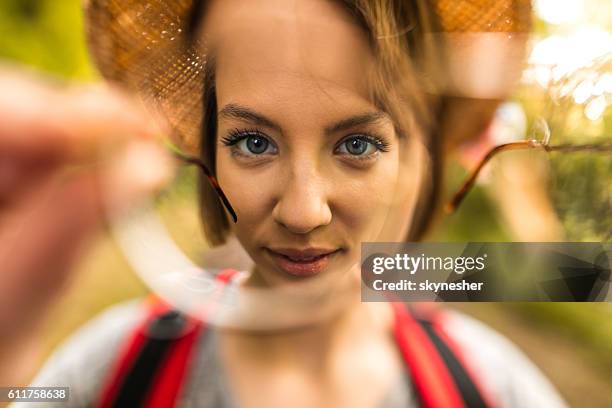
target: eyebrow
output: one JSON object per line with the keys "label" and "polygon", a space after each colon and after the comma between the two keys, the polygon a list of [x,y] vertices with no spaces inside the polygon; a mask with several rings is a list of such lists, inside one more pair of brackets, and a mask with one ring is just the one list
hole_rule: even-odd
{"label": "eyebrow", "polygon": [[387,115],[381,111],[374,111],[361,114],[344,119],[334,124],[325,128],[325,133],[330,134],[349,129],[358,126],[369,125],[374,124],[381,121],[387,117]]}
{"label": "eyebrow", "polygon": [[280,132],[281,131],[281,127],[266,117],[248,108],[235,104],[231,103],[224,106],[224,108],[219,111],[219,116],[229,119],[236,119],[256,125],[263,126],[274,129]]}
{"label": "eyebrow", "polygon": [[[219,116],[229,119],[236,119],[253,124],[270,128],[282,133],[280,126],[273,121],[267,118],[263,115],[249,108],[236,104],[231,103],[224,106],[219,112]],[[388,117],[383,111],[372,111],[352,116],[330,125],[325,128],[325,133],[328,135],[358,126],[369,125],[377,123]]]}

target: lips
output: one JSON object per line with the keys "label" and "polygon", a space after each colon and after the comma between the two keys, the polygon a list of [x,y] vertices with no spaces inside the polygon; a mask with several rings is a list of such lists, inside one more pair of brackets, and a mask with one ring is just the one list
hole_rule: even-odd
{"label": "lips", "polygon": [[292,275],[301,277],[306,276],[311,276],[322,272],[328,265],[331,258],[340,251],[340,249],[312,248],[301,249],[285,248],[277,248],[273,249],[267,248],[268,251],[275,263],[284,271]]}

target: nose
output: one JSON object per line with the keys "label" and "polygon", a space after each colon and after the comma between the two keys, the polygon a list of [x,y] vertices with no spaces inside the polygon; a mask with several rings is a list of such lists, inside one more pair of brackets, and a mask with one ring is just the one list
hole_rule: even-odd
{"label": "nose", "polygon": [[295,234],[306,234],[321,226],[327,225],[331,222],[332,214],[328,201],[326,183],[325,179],[310,162],[306,166],[294,167],[286,176],[286,182],[281,184],[280,196],[273,209],[273,217],[275,221]]}

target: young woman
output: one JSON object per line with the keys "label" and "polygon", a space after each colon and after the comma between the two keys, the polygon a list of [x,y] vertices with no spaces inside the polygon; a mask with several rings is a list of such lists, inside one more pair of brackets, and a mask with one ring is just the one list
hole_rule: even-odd
{"label": "young woman", "polygon": [[[257,288],[269,288],[327,277],[327,282],[358,282],[360,242],[419,240],[432,217],[439,182],[440,144],[452,125],[451,100],[441,96],[454,86],[441,80],[452,73],[441,63],[446,55],[436,34],[455,20],[447,15],[450,2],[283,0],[182,2],[92,0],[89,11],[93,51],[104,76],[135,89],[165,113],[178,143],[186,150],[199,151],[204,163],[211,169],[237,216],[236,224],[210,184],[201,183],[202,219],[207,238],[215,246],[235,236],[255,264],[240,285]],[[111,308],[86,326],[51,358],[32,384],[70,387],[68,406],[243,406],[247,407],[502,406],[564,406],[551,385],[521,353],[498,334],[461,314],[445,312],[443,321],[425,323],[390,303],[361,303],[357,284],[353,295],[342,299],[334,314],[302,326],[264,332],[210,326],[193,333],[189,345],[149,341],[133,334],[145,318],[147,331],[178,317],[170,311],[150,319],[150,311],[140,300]],[[501,31],[511,31],[518,22],[512,1],[491,17],[489,8],[480,17]],[[467,9],[469,24],[479,23],[476,9]],[[189,354],[175,351],[188,346]]]}

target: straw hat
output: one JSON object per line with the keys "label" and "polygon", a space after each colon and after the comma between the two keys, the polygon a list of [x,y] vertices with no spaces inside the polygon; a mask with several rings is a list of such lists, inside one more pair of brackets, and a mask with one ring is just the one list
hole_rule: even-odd
{"label": "straw hat", "polygon": [[[190,45],[185,41],[187,22],[194,0],[90,0],[86,10],[88,40],[93,57],[100,71],[105,78],[138,93],[167,119],[186,149],[197,149],[203,111],[201,94],[206,59],[196,42]],[[451,65],[456,60],[460,76],[452,82],[459,85],[453,89],[449,89],[449,93],[485,101],[473,105],[480,116],[479,122],[487,122],[492,112],[492,99],[500,99],[500,95],[488,95],[470,88],[481,86],[477,69],[470,71],[465,69],[464,59],[492,53],[496,49],[495,42],[486,41],[476,47],[472,46],[480,40],[469,39],[471,33],[527,33],[530,28],[530,0],[431,0],[434,5],[444,35],[459,35],[456,40],[451,39]],[[509,61],[516,60],[515,54],[503,56],[497,64],[505,69],[499,74],[500,79],[507,78],[506,71]],[[467,89],[461,89],[462,84],[476,84]],[[462,104],[465,111],[473,110],[470,105]],[[466,47],[465,33],[471,46]],[[483,65],[476,60],[475,67]],[[453,49],[457,53],[453,59]]]}

